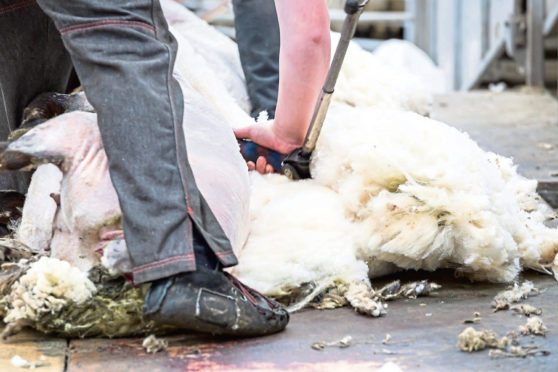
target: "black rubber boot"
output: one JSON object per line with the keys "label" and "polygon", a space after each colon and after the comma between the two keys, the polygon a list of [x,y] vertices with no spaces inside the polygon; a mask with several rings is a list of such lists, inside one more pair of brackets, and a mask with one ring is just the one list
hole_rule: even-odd
{"label": "black rubber boot", "polygon": [[279,332],[285,328],[289,320],[288,312],[278,303],[268,298],[256,291],[244,285],[237,279],[231,275],[222,271],[219,262],[195,227],[194,230],[194,249],[197,271],[178,275],[153,282],[145,300],[144,309],[144,318],[163,324],[172,325],[187,330],[222,335],[249,336],[259,336]]}
{"label": "black rubber boot", "polygon": [[187,330],[218,335],[247,336],[261,336],[278,332],[285,328],[289,320],[288,312],[278,303],[265,297],[256,291],[244,285],[231,275],[217,269],[211,270],[201,267],[197,271],[178,275],[153,282],[147,295],[144,307],[144,316],[146,320],[153,320],[162,324],[172,325]]}

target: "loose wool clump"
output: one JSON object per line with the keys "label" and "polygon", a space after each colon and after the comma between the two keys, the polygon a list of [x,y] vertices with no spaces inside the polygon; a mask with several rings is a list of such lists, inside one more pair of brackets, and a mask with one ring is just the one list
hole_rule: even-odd
{"label": "loose wool clump", "polygon": [[521,285],[514,283],[513,287],[503,291],[499,292],[494,298],[491,306],[497,309],[500,308],[509,307],[511,303],[516,303],[531,296],[537,295],[542,292],[535,287],[531,281],[524,281]]}
{"label": "loose wool clump", "polygon": [[498,339],[497,335],[491,330],[476,331],[473,327],[467,327],[458,337],[458,346],[460,350],[468,352],[478,351],[488,348],[506,349],[510,341],[505,337]]}
{"label": "loose wool clump", "polygon": [[66,262],[53,258],[43,257],[31,264],[29,270],[13,286],[6,300],[10,305],[3,322],[9,323],[21,321],[33,321],[45,314],[54,314],[70,303],[81,305],[90,299],[96,292],[96,287],[88,278],[87,273],[82,271]]}

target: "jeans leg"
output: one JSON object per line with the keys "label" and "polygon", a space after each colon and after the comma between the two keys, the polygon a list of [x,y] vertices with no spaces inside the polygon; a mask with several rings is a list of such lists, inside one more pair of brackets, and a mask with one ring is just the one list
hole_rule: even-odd
{"label": "jeans leg", "polygon": [[[21,122],[23,110],[28,103],[39,94],[48,91],[65,92],[72,67],[70,56],[65,49],[59,34],[52,22],[37,5],[34,1],[26,0],[0,0],[0,141],[6,140],[10,132],[18,128]],[[23,193],[27,191],[30,176],[29,172],[1,172],[0,177],[0,190],[13,189]]]}
{"label": "jeans leg", "polygon": [[248,93],[252,104],[251,116],[256,117],[262,111],[266,110],[271,118],[274,118],[277,101],[279,78],[279,27],[275,7],[274,0],[233,0],[233,5],[235,16],[235,28],[238,47],[243,70],[245,75]]}
{"label": "jeans leg", "polygon": [[71,56],[78,76],[91,103],[98,113],[98,120],[103,142],[109,161],[110,174],[121,204],[126,241],[134,267],[134,282],[141,283],[196,269],[192,242],[193,223],[224,266],[235,265],[236,261],[228,239],[197,188],[187,158],[182,124],[183,108],[182,92],[172,74],[177,48],[176,41],[169,31],[158,0],[37,0],[42,9],[53,19]]}

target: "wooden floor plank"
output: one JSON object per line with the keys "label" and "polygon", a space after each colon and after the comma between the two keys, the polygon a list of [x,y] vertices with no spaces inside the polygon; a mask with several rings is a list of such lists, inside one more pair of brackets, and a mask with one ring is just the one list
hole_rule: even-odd
{"label": "wooden floor plank", "polygon": [[30,362],[39,362],[46,365],[37,368],[38,371],[45,372],[64,372],[65,364],[65,357],[67,349],[67,341],[63,339],[49,337],[36,332],[28,331],[24,331],[6,340],[0,340],[0,371],[5,372],[20,372],[28,369],[17,367],[11,363],[11,359],[16,355]]}

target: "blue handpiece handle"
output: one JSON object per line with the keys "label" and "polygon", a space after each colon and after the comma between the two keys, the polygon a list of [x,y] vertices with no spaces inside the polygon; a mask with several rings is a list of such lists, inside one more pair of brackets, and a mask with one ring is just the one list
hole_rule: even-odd
{"label": "blue handpiece handle", "polygon": [[262,156],[266,159],[268,164],[272,166],[276,172],[280,172],[282,163],[286,155],[282,154],[278,152],[259,145],[249,140],[238,140],[240,151],[243,157],[247,161],[251,161],[255,163],[260,156]]}

